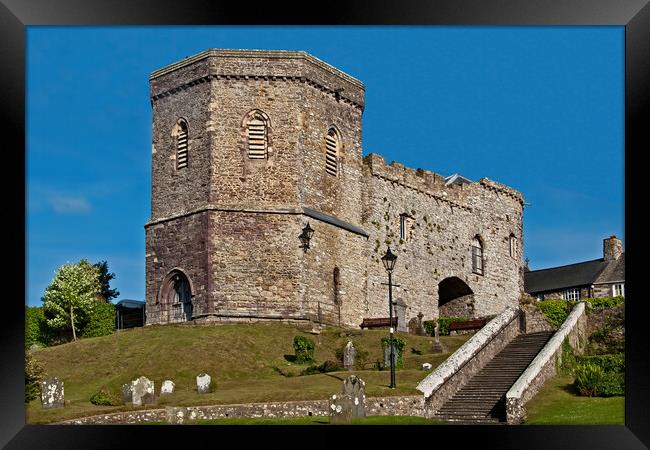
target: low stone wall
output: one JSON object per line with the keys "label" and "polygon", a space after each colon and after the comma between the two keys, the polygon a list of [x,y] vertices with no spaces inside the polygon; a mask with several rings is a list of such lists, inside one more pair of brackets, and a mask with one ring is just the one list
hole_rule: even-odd
{"label": "low stone wall", "polygon": [[613,323],[624,323],[624,305],[616,306],[616,307],[596,309],[592,309],[590,313],[587,317],[587,333],[590,335],[597,331],[602,329]]}
{"label": "low stone wall", "polygon": [[534,305],[521,305],[522,314],[522,333],[531,333],[547,331],[555,331],[556,327],[549,323],[542,311]]}
{"label": "low stone wall", "polygon": [[506,394],[507,424],[517,424],[523,422],[526,418],[525,404],[536,395],[546,381],[556,375],[562,361],[562,345],[566,337],[570,346],[578,353],[582,352],[587,341],[587,321],[585,313],[585,304],[582,302],[577,304],[564,322]]}
{"label": "low stone wall", "polygon": [[493,319],[466,342],[430,374],[418,384],[417,389],[424,393],[424,417],[432,417],[439,408],[461,388],[497,354],[515,338],[520,332],[520,308],[507,307],[503,313]]}
{"label": "low stone wall", "polygon": [[[78,418],[58,423],[75,425],[90,424],[127,424],[147,422],[166,422],[172,424],[179,424],[190,423],[195,420],[206,420],[226,418],[280,418],[318,416],[329,416],[327,399],[308,401],[274,402],[262,403],[180,407],[167,407],[163,409],[154,409],[122,412]],[[378,397],[366,398],[366,415],[371,416],[424,416],[423,396],[414,396]]]}

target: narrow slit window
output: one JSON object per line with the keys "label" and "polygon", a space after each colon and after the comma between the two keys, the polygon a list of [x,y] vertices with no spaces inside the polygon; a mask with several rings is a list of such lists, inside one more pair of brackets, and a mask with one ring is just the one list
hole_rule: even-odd
{"label": "narrow slit window", "polygon": [[186,168],[188,165],[188,130],[187,125],[184,121],[180,121],[179,124],[180,129],[177,138],[177,169]]}
{"label": "narrow slit window", "polygon": [[257,113],[248,123],[247,127],[248,149],[248,157],[251,159],[264,159],[267,157],[268,141],[268,129],[266,121]]}
{"label": "narrow slit window", "polygon": [[474,274],[484,275],[483,247],[482,243],[478,236],[473,239],[472,246],[472,270]]}
{"label": "narrow slit window", "polygon": [[517,239],[514,234],[511,234],[509,238],[510,248],[510,255],[512,258],[516,258],[517,254]]}
{"label": "narrow slit window", "polygon": [[331,175],[336,176],[338,175],[338,165],[339,153],[340,141],[338,135],[334,129],[330,129],[326,136],[326,172]]}

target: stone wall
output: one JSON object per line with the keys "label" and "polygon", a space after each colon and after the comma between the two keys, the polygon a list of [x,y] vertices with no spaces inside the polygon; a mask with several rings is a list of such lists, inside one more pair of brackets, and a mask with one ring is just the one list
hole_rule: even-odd
{"label": "stone wall", "polygon": [[587,318],[585,314],[585,302],[580,302],[575,307],[564,322],[506,394],[507,424],[517,424],[526,420],[525,404],[534,397],[548,379],[556,375],[562,363],[562,345],[566,338],[570,346],[577,353],[583,352],[587,342]]}
{"label": "stone wall", "polygon": [[522,311],[522,333],[533,333],[545,331],[553,331],[557,328],[549,323],[542,311],[534,305],[521,305],[520,307]]}
{"label": "stone wall", "polygon": [[432,417],[439,408],[460,389],[496,355],[512,341],[520,333],[520,312],[518,308],[509,307],[502,313],[493,319],[466,342],[423,380],[418,384],[417,389],[424,394],[424,405],[426,417]]}
{"label": "stone wall", "polygon": [[[388,245],[398,257],[393,279],[399,286],[394,294],[407,304],[406,322],[422,312],[426,321],[438,316],[439,283],[448,277],[457,277],[473,291],[473,306],[462,305],[446,313],[470,314],[474,317],[498,314],[508,305],[516,305],[523,287],[522,244],[522,197],[517,192],[488,180],[470,184],[445,186],[442,176],[428,171],[408,169],[398,163],[386,164],[380,155],[370,154],[364,160],[364,202],[363,223],[370,236],[368,241],[369,247],[368,285],[369,313],[375,317],[385,315],[384,304],[372,300],[385,297],[386,273],[380,260]],[[484,253],[484,276],[472,273],[471,244],[475,235],[482,237]],[[400,236],[400,215],[408,215],[410,224],[404,240]],[[509,238],[512,233],[520,242],[515,258],[509,255]]]}
{"label": "stone wall", "polygon": [[[58,423],[75,425],[90,424],[128,424],[144,422],[166,422],[172,424],[179,424],[190,423],[195,420],[207,420],[229,418],[280,418],[322,416],[329,416],[328,400],[305,401],[272,402],[262,403],[180,407],[168,407],[164,408],[121,412],[73,419]],[[366,398],[366,415],[371,416],[424,416],[422,396],[396,396],[394,397],[378,397]]]}

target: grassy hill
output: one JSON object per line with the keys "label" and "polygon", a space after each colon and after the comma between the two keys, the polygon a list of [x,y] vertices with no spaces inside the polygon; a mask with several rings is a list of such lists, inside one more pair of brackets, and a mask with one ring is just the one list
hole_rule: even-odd
{"label": "grassy hill", "polygon": [[[104,386],[119,396],[122,385],[141,376],[154,380],[157,395],[163,380],[170,379],[176,383],[174,394],[160,398],[157,407],[166,405],[185,406],[205,404],[222,404],[293,400],[323,399],[341,390],[341,381],[352,372],[366,381],[366,396],[377,396],[422,394],[414,388],[429,372],[421,370],[421,363],[428,362],[435,367],[468,339],[469,335],[441,337],[448,352],[432,354],[433,337],[397,333],[406,341],[404,352],[404,367],[396,372],[397,389],[389,389],[389,371],[373,368],[373,362],[383,361],[381,338],[389,336],[386,329],[364,330],[347,330],[329,326],[318,335],[309,334],[311,326],[279,323],[257,323],[253,324],[197,325],[177,325],[155,326],[121,331],[109,336],[90,338],[57,346],[32,351],[35,360],[42,365],[48,376],[55,376],[64,381],[66,408],[43,411],[38,398],[27,407],[27,423],[47,423],[75,417],[133,409],[131,405],[107,407],[92,405],[89,400],[92,394]],[[350,339],[360,352],[367,352],[366,365],[363,370],[334,372],[310,375],[299,375],[308,365],[292,364],[293,338],[298,334],[314,339],[316,363],[337,359],[336,354]],[[196,376],[204,371],[212,377],[213,393],[198,395],[196,391]],[[412,348],[422,353],[417,355]]]}

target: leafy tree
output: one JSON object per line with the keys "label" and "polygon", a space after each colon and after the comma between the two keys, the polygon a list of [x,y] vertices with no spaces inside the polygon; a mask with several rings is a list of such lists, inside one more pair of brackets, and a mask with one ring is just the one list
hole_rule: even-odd
{"label": "leafy tree", "polygon": [[93,265],[99,269],[99,278],[101,290],[101,297],[107,302],[114,298],[118,297],[120,293],[115,289],[110,289],[110,281],[115,278],[115,273],[108,273],[108,266],[107,261],[100,261]]}
{"label": "leafy tree", "polygon": [[74,340],[77,341],[76,329],[86,321],[88,315],[101,292],[101,288],[99,280],[99,269],[83,258],[78,264],[66,264],[60,267],[51,283],[46,289],[43,299],[43,307],[48,325],[54,329],[62,329],[71,328]]}

